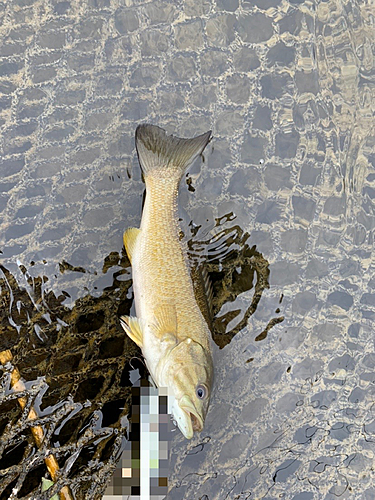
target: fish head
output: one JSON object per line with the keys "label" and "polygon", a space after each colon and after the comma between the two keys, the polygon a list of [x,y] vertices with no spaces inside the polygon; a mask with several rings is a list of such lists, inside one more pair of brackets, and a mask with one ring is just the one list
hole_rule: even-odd
{"label": "fish head", "polygon": [[195,431],[202,431],[208,409],[210,398],[213,374],[213,370],[211,352],[203,347],[200,343],[188,338],[178,344],[171,352],[164,368],[164,380],[173,399],[172,408],[172,414],[177,424],[181,431],[187,439],[191,439]]}

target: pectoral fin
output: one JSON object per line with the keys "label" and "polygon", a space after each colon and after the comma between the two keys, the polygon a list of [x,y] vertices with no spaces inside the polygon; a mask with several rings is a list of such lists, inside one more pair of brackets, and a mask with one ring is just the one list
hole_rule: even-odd
{"label": "pectoral fin", "polygon": [[134,252],[134,248],[138,237],[141,231],[140,229],[136,228],[129,228],[124,232],[123,239],[126,251],[129,258],[130,262],[132,262],[132,257]]}
{"label": "pectoral fin", "polygon": [[161,339],[165,340],[169,337],[175,336],[177,329],[177,314],[175,305],[162,302],[157,304],[154,310],[154,320],[153,324],[155,332]]}
{"label": "pectoral fin", "polygon": [[120,319],[121,324],[128,336],[142,349],[143,343],[143,334],[142,323],[138,318],[134,317],[126,316],[122,316]]}

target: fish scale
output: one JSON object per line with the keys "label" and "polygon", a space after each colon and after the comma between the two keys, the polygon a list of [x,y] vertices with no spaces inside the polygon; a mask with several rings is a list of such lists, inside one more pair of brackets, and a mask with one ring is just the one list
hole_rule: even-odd
{"label": "fish scale", "polygon": [[208,407],[213,376],[212,357],[210,346],[210,330],[196,301],[185,244],[179,238],[180,231],[177,208],[178,188],[182,175],[194,159],[203,151],[211,136],[211,131],[192,139],[182,139],[167,135],[163,129],[148,124],[137,127],[136,146],[146,185],[146,196],[140,229],[131,228],[124,233],[124,243],[132,265],[133,283],[137,318],[122,317],[121,323],[127,333],[141,348],[148,368],[156,384],[168,388],[168,393],[174,400],[172,413],[185,437],[192,438],[194,430],[202,430]]}

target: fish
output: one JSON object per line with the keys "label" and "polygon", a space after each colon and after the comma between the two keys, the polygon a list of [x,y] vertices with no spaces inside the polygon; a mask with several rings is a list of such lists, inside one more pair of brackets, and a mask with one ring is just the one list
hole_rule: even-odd
{"label": "fish", "polygon": [[190,440],[196,432],[202,431],[208,410],[212,388],[213,378],[212,338],[210,329],[197,301],[192,276],[192,265],[189,261],[186,243],[180,238],[181,230],[178,217],[178,190],[181,179],[189,165],[201,154],[211,139],[211,131],[190,139],[186,139],[167,134],[165,130],[155,125],[142,124],[137,127],[135,135],[136,148],[146,187],[146,194],[140,228],[128,228],[124,234],[124,245],[131,264],[136,316],[121,316],[120,321],[126,333],[141,349],[148,370],[157,387],[167,388],[168,397],[172,397],[171,412],[174,420],[185,437]]}

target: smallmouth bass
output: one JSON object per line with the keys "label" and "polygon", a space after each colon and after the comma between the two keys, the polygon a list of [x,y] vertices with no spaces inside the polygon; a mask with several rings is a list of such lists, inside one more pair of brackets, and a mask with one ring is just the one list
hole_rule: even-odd
{"label": "smallmouth bass", "polygon": [[213,375],[213,366],[210,342],[211,332],[196,300],[186,249],[179,237],[180,228],[178,220],[177,201],[179,183],[188,166],[201,154],[211,138],[211,131],[191,139],[182,139],[168,134],[162,128],[147,124],[142,124],[136,128],[136,147],[146,186],[146,196],[140,228],[129,228],[124,234],[124,244],[132,266],[133,283],[136,317],[123,316],[120,321],[126,333],[141,349],[148,369],[157,387],[168,387],[168,394],[173,397],[172,414],[179,428],[187,439],[193,438],[194,431],[202,431],[209,404]]}

